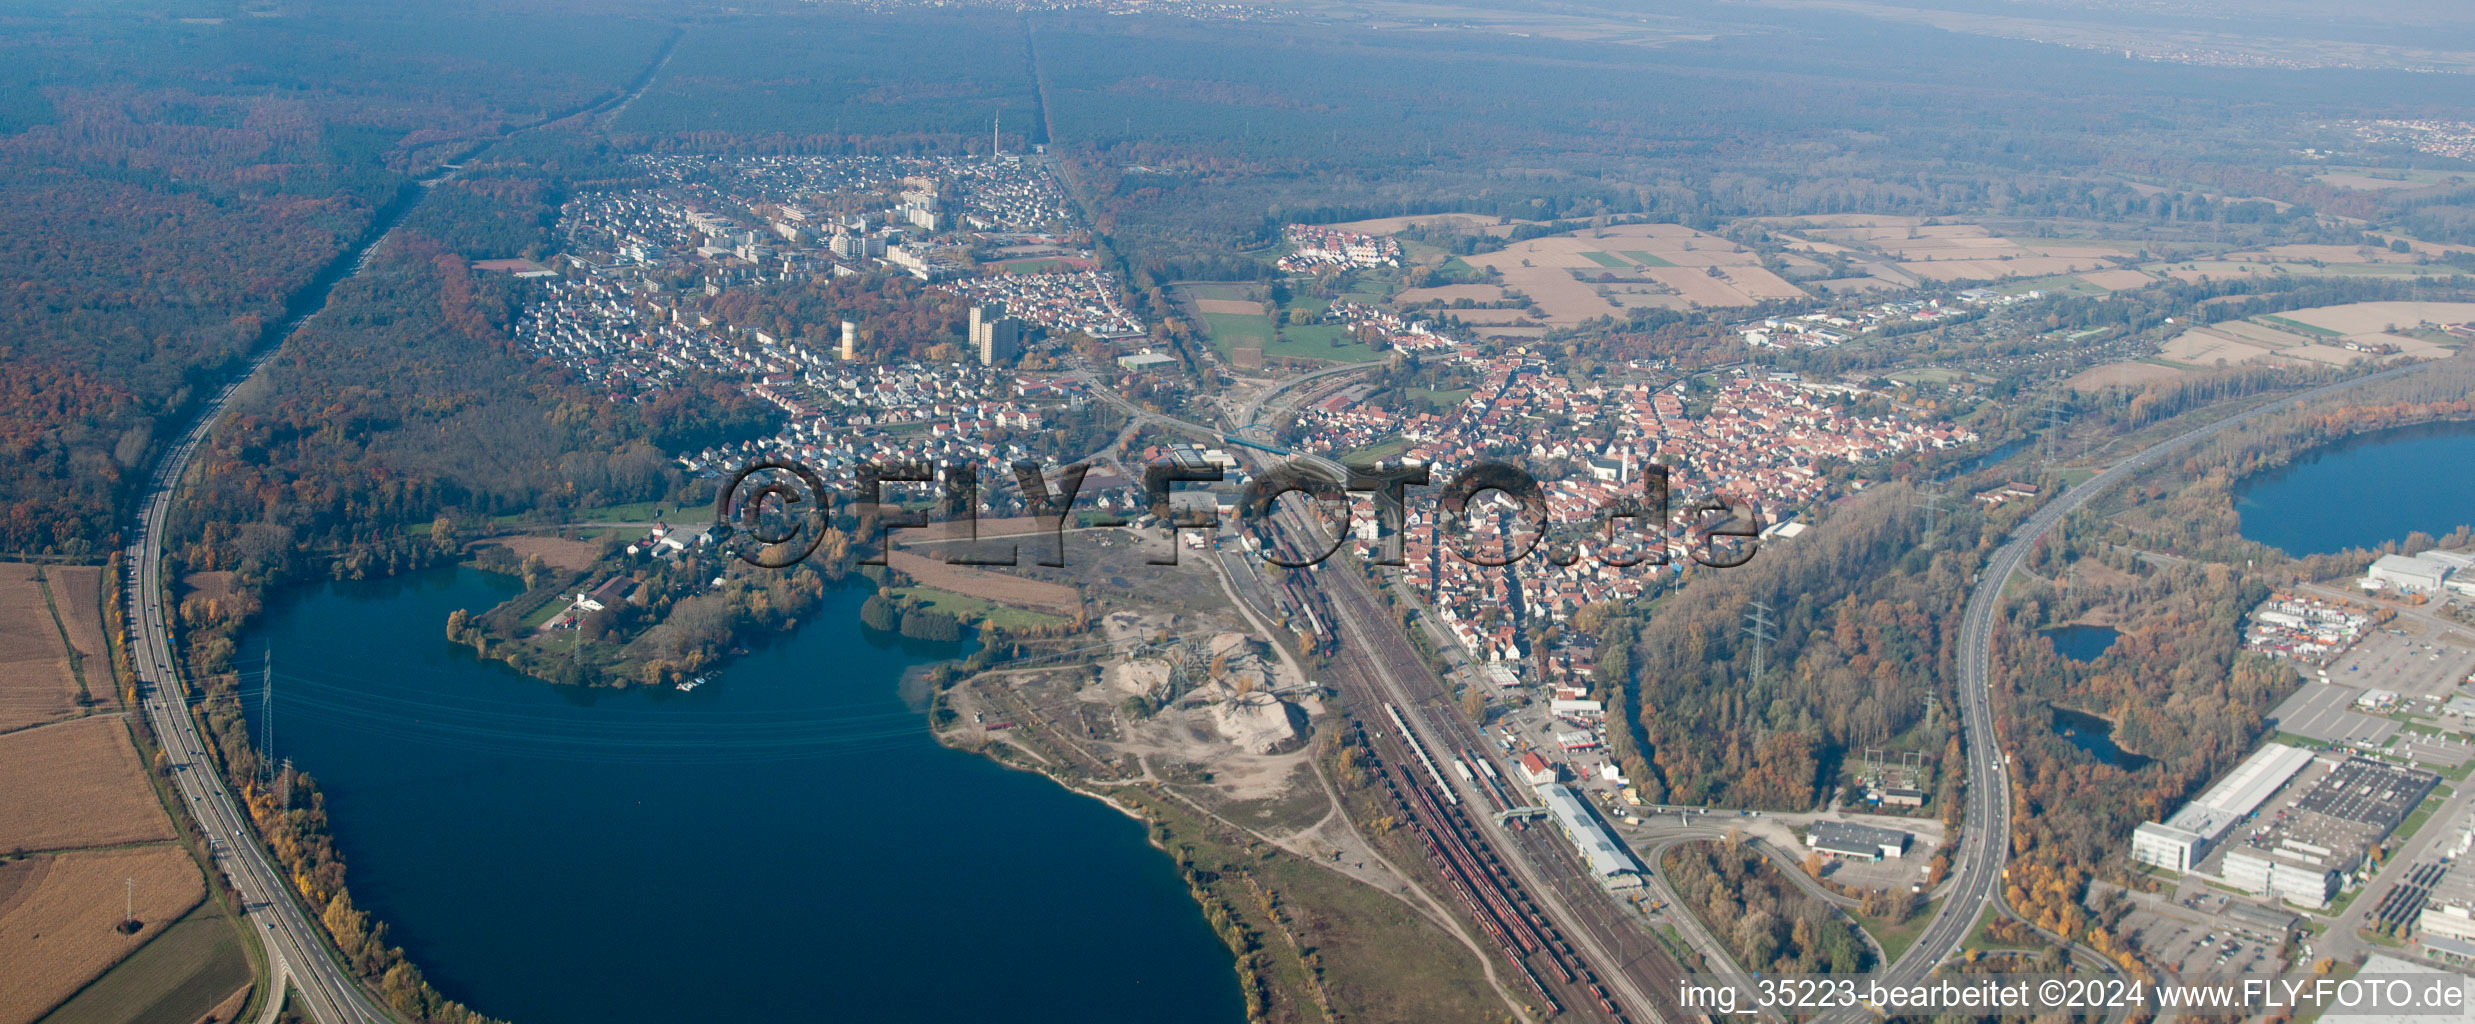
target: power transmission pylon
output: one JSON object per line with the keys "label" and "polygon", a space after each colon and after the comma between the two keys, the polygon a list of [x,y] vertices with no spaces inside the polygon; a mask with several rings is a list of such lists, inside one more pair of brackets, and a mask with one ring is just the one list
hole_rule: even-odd
{"label": "power transmission pylon", "polygon": [[290,802],[290,795],[296,773],[291,759],[287,757],[282,760],[280,771],[277,777],[277,803],[279,809],[288,809]]}
{"label": "power transmission pylon", "polygon": [[2065,441],[2059,426],[2068,418],[2070,410],[2068,398],[2059,393],[2048,395],[2040,405],[2039,410],[2043,427],[2040,437],[2045,459],[2050,462],[2058,460]]}
{"label": "power transmission pylon", "polygon": [[274,779],[274,762],[272,758],[273,729],[272,724],[272,656],[270,648],[262,673],[261,714],[261,739],[258,752],[261,764],[261,774],[265,783],[272,783]]}
{"label": "power transmission pylon", "polygon": [[1753,669],[1752,675],[1757,681],[1765,674],[1767,646],[1777,639],[1775,624],[1770,617],[1772,609],[1767,601],[1752,601],[1748,609],[1743,634],[1752,644]]}
{"label": "power transmission pylon", "polygon": [[1938,527],[1940,517],[1944,509],[1945,495],[1938,491],[1922,491],[1917,493],[1916,504],[1925,513],[1926,521],[1924,536],[1925,541],[1930,544]]}

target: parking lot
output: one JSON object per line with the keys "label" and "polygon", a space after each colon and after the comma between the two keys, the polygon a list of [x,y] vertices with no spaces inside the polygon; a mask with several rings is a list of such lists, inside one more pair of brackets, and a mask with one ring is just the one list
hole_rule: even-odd
{"label": "parking lot", "polygon": [[2449,643],[2435,642],[2392,626],[2372,630],[2353,650],[2330,665],[2328,679],[2333,683],[2360,689],[2382,689],[2394,691],[2405,697],[2444,701],[2460,692],[2459,686],[2475,669],[2475,650]]}
{"label": "parking lot", "polygon": [[2185,977],[2210,975],[2265,974],[2284,969],[2278,956],[2284,939],[2259,927],[2226,920],[2218,913],[2235,902],[2233,897],[2202,887],[2176,896],[2171,913],[2144,905],[2124,917],[2123,929],[2164,968]]}
{"label": "parking lot", "polygon": [[2385,744],[2400,728],[2396,721],[2355,711],[2354,704],[2363,691],[2349,687],[2308,681],[2303,686],[2276,707],[2268,718],[2278,731],[2330,743],[2352,743],[2375,747]]}

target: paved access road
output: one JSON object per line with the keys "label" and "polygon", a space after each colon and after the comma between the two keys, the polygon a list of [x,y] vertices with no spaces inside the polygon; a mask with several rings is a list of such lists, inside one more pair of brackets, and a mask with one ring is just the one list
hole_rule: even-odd
{"label": "paved access road", "polygon": [[[1959,948],[1984,908],[1996,901],[2009,845],[2011,801],[2007,761],[1996,742],[1990,705],[1990,647],[2002,590],[2033,548],[2070,514],[2123,481],[2222,432],[2350,388],[2415,372],[2421,363],[2310,389],[2189,430],[2127,457],[2038,509],[1992,557],[1970,596],[1964,614],[1957,691],[1961,704],[1966,770],[1965,828],[1958,838],[1953,887],[1919,940],[1883,973],[1887,984],[1913,985]],[[1842,1022],[1861,1020],[1861,1014],[1847,1012],[1832,1019]]]}

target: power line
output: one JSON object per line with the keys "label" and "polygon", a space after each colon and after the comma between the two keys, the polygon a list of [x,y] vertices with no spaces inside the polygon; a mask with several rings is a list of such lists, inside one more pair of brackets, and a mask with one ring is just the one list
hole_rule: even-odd
{"label": "power line", "polygon": [[1758,681],[1766,672],[1766,658],[1768,645],[1777,639],[1775,624],[1771,619],[1772,607],[1768,602],[1756,600],[1749,603],[1746,620],[1742,633],[1752,645],[1753,668],[1751,676]]}
{"label": "power line", "polygon": [[2065,395],[2058,392],[2047,395],[2039,405],[2039,413],[2042,419],[2041,446],[2048,462],[2058,458],[2067,439],[2060,427],[2069,417],[2071,400]]}
{"label": "power line", "polygon": [[271,783],[274,779],[272,699],[272,654],[270,648],[262,672],[261,709],[261,739],[259,747],[261,774],[265,782]]}

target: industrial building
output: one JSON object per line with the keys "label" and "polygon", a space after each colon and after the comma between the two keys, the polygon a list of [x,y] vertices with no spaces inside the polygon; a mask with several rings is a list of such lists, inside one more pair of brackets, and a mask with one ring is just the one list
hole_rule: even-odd
{"label": "industrial building", "polygon": [[1907,832],[1846,822],[1818,821],[1810,826],[1805,838],[1806,846],[1828,855],[1874,861],[1902,856],[1910,838]]}
{"label": "industrial building", "polygon": [[2428,795],[2439,779],[2432,772],[2352,756],[2318,779],[2290,806],[2236,840],[2225,855],[2220,875],[2226,883],[2251,893],[2310,907],[2324,906],[2364,862],[2371,850],[2379,846]]}
{"label": "industrial building", "polygon": [[2446,871],[2431,887],[2418,917],[2418,938],[2429,946],[2436,939],[2444,939],[2459,943],[2475,942],[2475,864],[2470,864],[2467,855],[2471,847],[2475,847],[2475,827],[2462,825],[2453,843],[2444,853],[2448,859]]}
{"label": "industrial building", "polygon": [[2375,561],[2361,581],[2361,586],[2369,591],[2390,590],[2406,594],[2437,594],[2447,589],[2475,595],[2475,557],[2463,553],[2434,550],[2414,555],[2386,554]]}
{"label": "industrial building", "polygon": [[2134,832],[2132,852],[2133,861],[2177,872],[2191,871],[2236,822],[2253,813],[2257,808],[2312,761],[2312,753],[2306,749],[2273,743],[2265,745],[2225,778],[2162,822],[2145,822]]}
{"label": "industrial building", "polygon": [[1627,887],[1639,884],[1643,866],[1629,849],[1570,788],[1560,784],[1545,784],[1535,788],[1558,827],[1573,844],[1595,878],[1612,887]]}
{"label": "industrial building", "polygon": [[2274,847],[2241,846],[2227,851],[2220,876],[2227,884],[2256,895],[2269,896],[2302,906],[2321,907],[2341,889],[2345,879],[2361,862],[2364,850],[2361,844],[2338,839],[2339,845],[2319,845],[2289,836],[2280,838]]}

